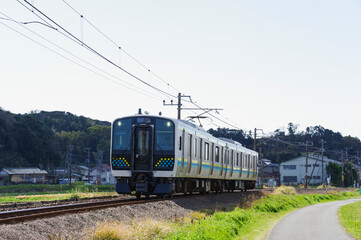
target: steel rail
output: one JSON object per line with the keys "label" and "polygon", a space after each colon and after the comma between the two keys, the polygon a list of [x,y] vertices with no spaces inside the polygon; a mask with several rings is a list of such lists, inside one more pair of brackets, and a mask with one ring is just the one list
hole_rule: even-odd
{"label": "steel rail", "polygon": [[127,205],[131,205],[147,203],[152,202],[162,201],[164,199],[154,198],[144,199],[139,200],[135,199],[98,201],[96,202],[78,203],[72,204],[43,207],[27,209],[16,210],[10,211],[0,212],[0,224],[9,224],[14,223],[46,217],[49,217],[63,214],[80,212],[99,209],[105,208],[122,206]]}
{"label": "steel rail", "polygon": [[[65,214],[72,213],[81,212],[99,209],[129,205],[133,205],[154,202],[191,197],[216,195],[218,193],[212,192],[206,195],[202,194],[186,194],[188,195],[178,194],[175,195],[171,198],[166,198],[152,197],[148,199],[124,199],[110,200],[90,202],[80,203],[76,203],[60,205],[32,208],[0,212],[0,224],[10,224],[47,217],[50,217]],[[253,189],[252,192],[261,191],[265,191],[265,189]],[[239,191],[235,191],[234,193],[239,193]]]}

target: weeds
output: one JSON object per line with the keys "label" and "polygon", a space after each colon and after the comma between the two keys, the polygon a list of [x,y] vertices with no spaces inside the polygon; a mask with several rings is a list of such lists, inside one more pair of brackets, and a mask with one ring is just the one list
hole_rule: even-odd
{"label": "weeds", "polygon": [[176,215],[174,221],[159,221],[151,220],[133,221],[127,225],[121,222],[115,222],[100,224],[92,234],[90,238],[94,240],[137,239],[167,239],[171,240],[186,239],[221,239],[253,239],[262,237],[273,223],[292,210],[316,203],[350,198],[360,196],[359,192],[350,192],[326,194],[296,195],[295,188],[282,186],[274,193],[256,201],[250,208],[246,209],[237,208],[230,212],[215,212],[211,211],[199,212],[194,212],[186,216],[179,218]]}

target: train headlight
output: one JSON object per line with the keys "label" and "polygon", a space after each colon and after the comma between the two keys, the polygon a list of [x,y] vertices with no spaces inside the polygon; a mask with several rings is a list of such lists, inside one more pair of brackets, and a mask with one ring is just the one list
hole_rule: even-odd
{"label": "train headlight", "polygon": [[122,123],[121,121],[118,121],[117,124],[119,127],[123,124]]}
{"label": "train headlight", "polygon": [[171,126],[171,122],[168,121],[166,125],[168,126],[166,127],[170,127]]}

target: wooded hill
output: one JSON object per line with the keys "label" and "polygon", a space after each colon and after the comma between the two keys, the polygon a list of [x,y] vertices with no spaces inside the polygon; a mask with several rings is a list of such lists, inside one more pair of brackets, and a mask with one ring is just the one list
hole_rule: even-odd
{"label": "wooded hill", "polygon": [[[110,122],[95,120],[81,116],[77,116],[70,113],[57,111],[53,112],[31,112],[27,114],[13,114],[0,108],[0,169],[4,167],[37,167],[50,171],[56,167],[64,167],[70,144],[73,146],[72,159],[73,164],[79,164],[95,166],[100,162],[109,163],[110,135]],[[308,127],[303,131],[299,131],[296,124],[289,123],[285,130],[277,129],[269,136],[263,136],[257,140],[257,152],[260,147],[264,157],[278,163],[306,153],[306,141],[308,141],[308,151],[320,153],[322,139],[324,141],[325,154],[330,158],[338,160],[342,158],[356,161],[361,147],[360,139],[349,136],[343,136],[338,132],[334,132],[321,126]],[[214,136],[232,139],[241,143],[247,147],[253,150],[253,133],[223,128],[207,130]],[[90,158],[90,163],[87,163],[88,153],[89,148]]]}
{"label": "wooded hill", "polygon": [[[299,131],[297,125],[290,122],[285,130],[278,129],[267,136],[260,134],[261,132],[256,133],[261,137],[256,139],[256,149],[257,151],[261,150],[263,157],[271,160],[275,163],[279,163],[293,158],[299,156],[306,154],[306,144],[308,153],[321,154],[322,142],[323,140],[324,154],[329,158],[339,160],[344,159],[353,160],[357,160],[361,151],[361,143],[360,138],[348,136],[342,136],[341,133],[332,131],[321,126],[312,126],[308,127],[303,131]],[[235,130],[224,128],[218,128],[217,130],[211,129],[207,131],[217,137],[223,137],[232,139],[241,143],[248,148],[253,149],[254,139],[254,132],[245,132],[241,130]]]}
{"label": "wooded hill", "polygon": [[[24,115],[11,113],[0,109],[0,169],[4,167],[38,167],[50,171],[56,167],[64,167],[67,153],[71,144],[74,148],[72,154],[72,160],[73,164],[85,164],[88,154],[85,148],[90,148],[90,165],[95,167],[102,158],[104,162],[109,163],[110,126],[109,122],[94,120],[81,116],[76,116],[67,112],[47,112],[43,111],[37,112],[32,112]],[[104,151],[101,157],[100,151]]]}

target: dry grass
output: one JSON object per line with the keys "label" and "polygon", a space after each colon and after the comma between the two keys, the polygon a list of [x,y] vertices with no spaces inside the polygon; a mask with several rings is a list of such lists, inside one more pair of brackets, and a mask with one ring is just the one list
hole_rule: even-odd
{"label": "dry grass", "polygon": [[173,232],[175,228],[175,224],[168,221],[160,221],[148,219],[142,220],[132,220],[129,225],[119,221],[114,221],[102,223],[98,224],[95,230],[91,231],[90,230],[89,239],[94,240],[133,240],[137,240],[156,239],[163,238]]}
{"label": "dry grass", "polygon": [[275,191],[271,194],[274,195],[296,195],[297,193],[294,187],[287,186],[281,185],[281,186],[274,190]]}

